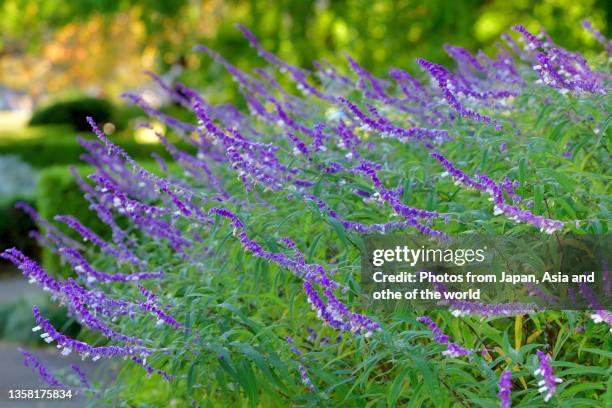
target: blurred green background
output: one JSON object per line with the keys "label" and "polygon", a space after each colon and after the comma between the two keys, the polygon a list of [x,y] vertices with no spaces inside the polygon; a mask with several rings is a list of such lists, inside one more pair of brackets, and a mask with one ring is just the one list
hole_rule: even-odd
{"label": "blurred green background", "polygon": [[513,24],[521,23],[536,31],[541,23],[558,43],[570,49],[599,50],[597,44],[580,26],[581,19],[588,18],[605,34],[610,30],[611,2],[604,0],[550,0],[542,1],[520,0],[430,0],[426,1],[404,0],[297,0],[242,1],[220,0],[92,0],[64,1],[0,0],[0,84],[26,93],[37,102],[71,92],[84,92],[116,99],[120,91],[143,84],[142,68],[166,71],[176,64],[192,70],[191,80],[203,86],[222,73],[218,67],[212,68],[209,60],[190,51],[193,45],[205,42],[242,67],[261,63],[234,25],[242,22],[261,38],[264,45],[293,63],[308,67],[312,60],[323,57],[337,63],[341,62],[341,51],[347,51],[373,72],[383,75],[390,66],[412,68],[416,57],[425,57],[441,63],[450,62],[441,47],[446,41],[474,50],[492,43]]}

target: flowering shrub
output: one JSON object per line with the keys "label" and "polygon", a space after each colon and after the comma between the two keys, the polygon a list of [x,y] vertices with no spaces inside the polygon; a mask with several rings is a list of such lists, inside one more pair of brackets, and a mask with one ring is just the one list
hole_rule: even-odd
{"label": "flowering shrub", "polygon": [[[119,357],[126,359],[116,381],[108,385],[72,366],[80,382],[57,379],[30,353],[23,354],[48,383],[78,390],[102,402],[178,406],[386,406],[541,406],[548,402],[569,406],[595,406],[611,398],[605,386],[610,374],[610,313],[593,304],[594,312],[556,311],[538,312],[521,305],[462,307],[421,316],[404,312],[372,314],[360,308],[358,233],[414,230],[438,239],[473,230],[508,235],[535,228],[545,234],[607,233],[610,118],[608,53],[588,62],[581,54],[560,48],[543,32],[536,35],[517,25],[515,34],[503,36],[495,57],[449,45],[444,48],[457,64],[452,70],[423,59],[416,61],[423,71],[415,75],[391,68],[388,79],[376,77],[347,55],[349,73],[326,62],[315,63],[315,73],[291,65],[266,50],[246,28],[239,27],[268,66],[246,73],[206,46],[195,47],[223,66],[237,83],[249,109],[249,115],[229,104],[211,105],[197,91],[181,83],[173,87],[150,74],[174,100],[194,115],[191,123],[160,112],[136,94],[125,95],[155,120],[164,122],[183,141],[194,146],[198,154],[185,152],[161,133],[158,139],[182,170],[176,173],[158,156],[159,171],[146,170],[99,129],[94,118],[87,118],[96,139],[81,139],[86,161],[97,168],[86,180],[73,172],[91,209],[108,228],[112,241],[103,239],[79,220],[62,214],[49,221],[22,205],[44,228],[35,238],[63,259],[74,270],[73,278],[57,279],[14,248],[2,253],[92,333],[87,342],[65,336],[34,306],[34,332],[65,355],[73,353],[94,360]],[[301,94],[278,84],[277,71],[293,83]],[[75,241],[57,228],[65,224],[83,238]],[[586,24],[608,51],[610,43]]]}

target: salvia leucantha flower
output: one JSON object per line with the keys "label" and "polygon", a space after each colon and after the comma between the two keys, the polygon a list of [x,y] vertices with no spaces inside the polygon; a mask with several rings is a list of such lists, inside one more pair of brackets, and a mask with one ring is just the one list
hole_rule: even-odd
{"label": "salvia leucantha flower", "polygon": [[291,351],[298,357],[299,361],[298,370],[300,374],[300,378],[303,384],[312,391],[315,391],[315,387],[311,380],[305,365],[305,362],[302,351],[297,348],[294,344],[293,340],[291,336],[286,336],[285,339]]}
{"label": "salvia leucantha flower", "polygon": [[489,195],[494,203],[494,215],[502,214],[515,221],[530,224],[536,227],[541,231],[550,234],[564,228],[564,223],[560,221],[550,219],[536,215],[526,210],[522,210],[515,206],[507,204],[503,196],[502,188],[485,175],[480,173],[476,175],[477,180],[468,176],[465,172],[457,168],[447,159],[439,153],[432,153],[432,157],[436,158],[456,182],[470,189],[478,190]]}
{"label": "salvia leucantha flower", "polygon": [[[281,252],[271,252],[264,249],[255,241],[249,238],[242,222],[236,215],[227,209],[219,208],[211,208],[210,215],[215,214],[230,220],[234,229],[234,234],[239,240],[244,249],[259,257],[275,263],[284,268],[288,269],[304,280],[303,286],[309,303],[317,313],[318,317],[333,328],[358,334],[362,334],[366,337],[370,336],[373,332],[379,329],[379,325],[366,316],[352,312],[336,297],[333,291],[339,287],[338,283],[330,279],[325,269],[322,265],[305,263],[303,255],[292,259]],[[323,299],[313,285],[321,286],[327,302]],[[297,248],[291,245],[295,255]],[[285,239],[285,243],[292,242]]]}
{"label": "salvia leucantha flower", "polygon": [[92,386],[88,379],[86,374],[79,365],[75,364],[71,364],[70,367],[77,375],[82,386],[86,389],[90,389],[93,387]]}
{"label": "salvia leucantha flower", "polygon": [[537,355],[539,362],[538,368],[534,371],[534,375],[540,379],[538,383],[538,390],[543,396],[546,403],[553,397],[556,392],[557,384],[562,382],[563,380],[555,376],[554,372],[550,364],[551,362],[551,357],[538,349]]}
{"label": "salvia leucantha flower", "polygon": [[448,140],[448,133],[444,130],[413,127],[411,128],[404,128],[396,126],[389,121],[379,116],[378,120],[372,118],[367,115],[353,103],[345,97],[338,97],[338,102],[342,105],[346,106],[355,117],[358,122],[362,122],[365,130],[379,133],[382,138],[394,138],[404,143],[412,141],[430,140],[435,143],[441,143]]}
{"label": "salvia leucantha flower", "polygon": [[[612,332],[612,314],[605,310],[596,295],[590,287],[585,283],[580,283],[579,288],[582,295],[587,301],[590,308],[594,310],[590,317],[596,324],[604,323],[610,326],[610,332]],[[603,276],[605,276],[607,272],[607,264],[604,264],[605,268],[603,272]],[[605,291],[606,288],[604,286],[604,296],[606,296]],[[605,280],[604,283],[605,286]]]}
{"label": "salvia leucantha flower", "polygon": [[434,341],[441,344],[446,346],[446,350],[442,352],[442,354],[451,358],[454,358],[471,355],[474,351],[472,349],[468,349],[461,346],[456,343],[450,341],[448,336],[442,331],[432,319],[426,316],[420,316],[416,320],[427,325],[427,328],[432,332]]}
{"label": "salvia leucantha flower", "polygon": [[523,25],[517,25],[512,28],[521,34],[526,44],[526,49],[535,55],[537,63],[532,68],[538,73],[542,82],[554,88],[559,89],[562,93],[571,91],[578,92],[600,93],[605,95],[606,91],[603,87],[600,75],[592,71],[589,67],[584,57],[577,53],[573,53],[547,42],[542,42],[538,37],[531,33]]}
{"label": "salvia leucantha flower", "polygon": [[378,99],[386,102],[390,102],[392,101],[390,96],[386,90],[390,85],[387,81],[381,80],[373,75],[359,64],[350,55],[346,54],[345,55],[351,69],[359,78],[357,85],[359,88],[367,98]]}
{"label": "salvia leucantha flower", "polygon": [[500,98],[505,97],[512,96],[516,93],[509,91],[503,91],[492,93],[489,91],[485,93],[477,92],[459,84],[455,77],[444,67],[418,57],[417,61],[432,77],[435,80],[442,95],[446,101],[460,116],[481,122],[493,125],[497,130],[501,130],[503,126],[489,116],[481,114],[463,105],[458,98],[459,93],[476,98],[484,99],[492,97]]}
{"label": "salvia leucantha flower", "polygon": [[27,367],[30,367],[45,383],[55,387],[65,388],[66,386],[59,381],[48,369],[45,365],[32,354],[20,348],[19,349],[20,353],[24,356],[24,360],[23,364]]}
{"label": "salvia leucantha flower", "polygon": [[41,331],[40,337],[47,343],[55,342],[61,350],[61,355],[68,355],[74,352],[83,358],[92,357],[93,362],[103,357],[111,358],[117,356],[125,356],[138,355],[147,356],[159,350],[141,346],[101,346],[95,347],[81,341],[70,338],[62,334],[55,329],[48,320],[43,317],[39,309],[34,305],[32,311],[37,325],[32,330],[35,332]]}
{"label": "salvia leucantha flower", "polygon": [[504,370],[500,376],[498,385],[499,391],[498,395],[500,403],[500,408],[511,408],[511,403],[512,375],[510,370]]}
{"label": "salvia leucantha flower", "polygon": [[24,202],[19,201],[15,204],[15,208],[20,209],[30,216],[39,226],[52,233],[67,245],[75,248],[84,249],[83,245],[69,237],[52,224],[40,216],[37,211],[33,209],[30,205]]}
{"label": "salvia leucantha flower", "polygon": [[608,54],[612,54],[612,40],[607,39],[601,32],[594,28],[589,20],[585,19],[582,22],[582,26],[592,34],[596,38],[598,42],[603,45]]}
{"label": "salvia leucantha flower", "polygon": [[308,82],[307,77],[311,73],[304,69],[290,65],[262,47],[255,36],[247,28],[242,25],[237,25],[247,39],[252,47],[256,49],[259,55],[267,61],[278,68],[283,73],[287,73],[295,82],[298,89],[308,95],[313,95],[321,99],[332,102],[334,98],[320,91],[314,86]]}

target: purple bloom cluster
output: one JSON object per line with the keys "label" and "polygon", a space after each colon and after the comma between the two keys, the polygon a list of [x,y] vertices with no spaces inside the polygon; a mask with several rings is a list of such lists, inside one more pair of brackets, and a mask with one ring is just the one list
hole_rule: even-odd
{"label": "purple bloom cluster", "polygon": [[165,312],[155,303],[156,297],[154,293],[148,290],[143,286],[139,284],[138,288],[142,296],[146,298],[146,301],[139,303],[139,307],[143,310],[150,312],[157,318],[157,325],[160,325],[164,323],[177,329],[185,329],[183,325],[177,321],[174,317]]}
{"label": "purple bloom cluster", "polygon": [[434,229],[420,223],[417,219],[422,218],[427,219],[441,217],[443,214],[412,208],[407,206],[401,202],[396,191],[388,190],[382,183],[375,168],[369,163],[362,160],[359,166],[355,168],[356,171],[361,172],[368,176],[371,180],[374,188],[377,192],[375,196],[384,202],[388,203],[393,209],[395,213],[405,218],[407,223],[424,234],[443,239],[447,237],[443,232]]}
{"label": "purple bloom cluster", "polygon": [[32,218],[37,224],[41,229],[45,229],[66,244],[74,248],[83,249],[83,245],[75,241],[63,233],[56,227],[40,216],[31,206],[24,202],[17,202],[15,207],[22,210]]}
{"label": "purple bloom cluster", "polygon": [[93,388],[92,387],[92,386],[88,379],[86,374],[85,373],[81,368],[81,367],[76,364],[71,364],[70,366],[72,370],[76,373],[79,378],[80,382],[84,388],[89,389]]}
{"label": "purple bloom cluster", "polygon": [[[525,304],[521,303],[485,304],[480,302],[459,300],[454,299],[440,301],[440,303],[448,306],[452,316],[459,317],[470,315],[476,315],[484,318],[506,316],[511,316],[519,314],[528,314],[536,312],[538,308],[536,304],[532,303]],[[438,292],[443,293],[448,290],[445,285],[436,282],[435,287]]]}
{"label": "purple bloom cluster", "polygon": [[377,99],[387,102],[391,101],[390,97],[387,93],[385,89],[391,85],[388,82],[377,78],[360,65],[352,58],[347,53],[346,57],[349,63],[351,69],[359,78],[357,85],[359,89],[363,92],[364,96],[368,98]]}
{"label": "purple bloom cluster", "polygon": [[499,391],[498,395],[500,403],[500,408],[511,408],[511,401],[512,375],[509,370],[504,370],[500,376],[498,385]]}
{"label": "purple bloom cluster", "polygon": [[54,279],[47,274],[37,263],[25,256],[25,255],[15,248],[11,248],[6,250],[0,254],[0,257],[10,261],[18,267],[26,278],[28,278],[29,283],[37,283],[44,291],[48,291],[54,294],[61,292],[61,285]]}
{"label": "purple bloom cluster", "polygon": [[[482,98],[488,97],[488,95],[469,90],[470,89],[460,85],[452,73],[442,66],[420,58],[416,60],[435,80],[442,95],[446,101],[460,116],[481,122],[494,125],[499,131],[503,126],[489,116],[481,114],[471,109],[467,108],[460,102],[459,97],[460,94],[473,97]],[[513,94],[509,93],[505,96],[510,96]]]}
{"label": "purple bloom cluster", "polygon": [[43,363],[30,353],[20,348],[19,350],[24,357],[24,365],[27,367],[31,367],[32,370],[37,373],[44,382],[52,386],[65,388],[66,386],[59,381],[44,365]]}
{"label": "purple bloom cluster", "polygon": [[316,389],[312,382],[305,365],[305,362],[302,351],[297,348],[294,344],[293,339],[289,336],[285,337],[286,341],[290,346],[290,349],[299,359],[298,371],[300,372],[300,378],[303,384],[309,389],[314,392]]}
{"label": "purple bloom cluster", "polygon": [[[593,313],[589,316],[596,324],[603,323],[607,324],[610,328],[610,332],[612,333],[612,313],[605,310],[599,301],[597,297],[591,288],[585,283],[579,284],[580,291],[582,295],[587,301],[589,305],[593,310]],[[604,285],[609,284],[606,277],[607,273],[607,263],[604,264],[603,278],[602,280]],[[606,297],[607,295],[606,290],[608,286],[604,286],[604,293]]]}
{"label": "purple bloom cluster", "polygon": [[526,44],[526,50],[535,54],[537,63],[532,67],[538,74],[542,82],[554,88],[558,89],[563,93],[572,91],[577,93],[584,92],[605,94],[606,90],[603,85],[601,75],[591,70],[586,61],[580,54],[568,51],[553,44],[548,37],[545,41],[541,41],[538,37],[531,33],[523,25],[518,25],[513,27],[515,31],[519,32]]}
{"label": "purple bloom cluster", "polygon": [[456,167],[447,159],[439,153],[432,153],[432,157],[436,158],[446,170],[446,174],[450,174],[457,184],[460,184],[470,189],[478,190],[489,195],[494,203],[494,215],[504,214],[510,219],[515,221],[533,225],[543,232],[551,234],[564,228],[564,223],[560,221],[550,219],[536,215],[527,210],[522,210],[515,206],[507,204],[502,191],[506,189],[514,200],[521,200],[508,185],[507,181],[499,185],[484,174],[476,174],[476,179],[471,178],[464,172]]}
{"label": "purple bloom cluster", "polygon": [[58,348],[64,356],[71,354],[73,351],[78,354],[84,359],[90,356],[94,362],[103,357],[111,358],[117,356],[130,356],[137,355],[146,356],[150,355],[158,350],[140,346],[105,346],[93,347],[84,342],[76,340],[62,334],[55,329],[48,320],[44,318],[38,308],[35,305],[32,309],[37,325],[31,330],[34,332],[42,331],[40,336],[45,342],[49,343],[56,342]]}
{"label": "purple bloom cluster", "polygon": [[586,19],[582,21],[582,26],[590,32],[597,40],[599,42],[603,45],[608,54],[612,54],[612,40],[607,39],[601,32],[595,29],[592,25],[590,21]]}
{"label": "purple bloom cluster", "polygon": [[557,384],[562,382],[563,380],[556,377],[550,364],[551,360],[550,356],[538,350],[537,353],[537,357],[539,361],[539,367],[534,372],[534,376],[542,378],[538,383],[538,390],[544,397],[544,401],[547,402],[553,397],[556,392]]}
{"label": "purple bloom cluster", "polygon": [[383,233],[408,228],[411,224],[407,221],[392,221],[380,224],[365,224],[351,221],[341,218],[336,211],[331,208],[322,200],[309,194],[305,194],[304,197],[305,200],[314,202],[322,213],[328,215],[332,218],[340,222],[344,228],[356,231],[363,234],[376,233]]}
{"label": "purple bloom cluster", "polygon": [[432,319],[427,316],[421,316],[417,318],[417,322],[418,321],[426,324],[428,328],[432,333],[434,335],[433,340],[441,344],[446,346],[446,350],[441,353],[448,357],[452,358],[456,358],[460,357],[469,356],[475,352],[471,349],[468,349],[461,346],[454,342],[450,342],[449,338],[437,325]]}
{"label": "purple bloom cluster", "polygon": [[[303,255],[299,252],[291,240],[284,240],[294,251],[294,260],[282,253],[267,251],[256,242],[247,236],[244,225],[237,216],[227,209],[211,208],[210,213],[229,219],[234,228],[234,234],[239,240],[244,249],[256,256],[265,259],[291,271],[304,280],[303,287],[308,301],[319,318],[328,325],[337,329],[363,335],[368,338],[374,331],[379,330],[379,325],[365,315],[351,312],[334,294],[334,290],[338,288],[339,284],[331,279],[322,265],[305,263]],[[316,287],[320,287],[327,301],[322,298]]]}
{"label": "purple bloom cluster", "polygon": [[88,263],[86,259],[76,250],[72,248],[60,247],[59,252],[71,265],[73,270],[88,283],[91,283],[96,281],[105,282],[121,282],[136,281],[152,279],[160,279],[164,277],[163,272],[144,272],[128,274],[117,273],[113,274],[102,273],[98,271]]}
{"label": "purple bloom cluster", "polygon": [[537,310],[537,306],[534,304],[512,303],[498,304],[483,304],[479,302],[475,302],[454,300],[449,303],[451,314],[457,317],[468,315],[477,315],[483,317],[510,316],[521,314],[528,314],[533,313]]}
{"label": "purple bloom cluster", "polygon": [[436,129],[419,128],[415,127],[406,129],[394,125],[391,121],[379,114],[374,106],[368,105],[371,114],[376,117],[373,119],[367,115],[348,99],[340,96],[337,101],[348,108],[351,113],[355,116],[356,121],[362,122],[364,130],[377,132],[383,138],[395,138],[403,143],[415,140],[430,140],[438,144],[443,142],[449,140],[447,131]]}
{"label": "purple bloom cluster", "polygon": [[131,343],[137,345],[93,347],[83,342],[69,338],[56,330],[41,314],[35,305],[32,310],[37,324],[33,329],[34,333],[42,330],[41,338],[47,343],[56,342],[63,355],[67,355],[74,351],[84,358],[91,356],[94,361],[102,357],[125,356],[137,357],[139,355],[145,357],[159,350],[142,347],[143,340],[132,336],[125,335],[109,327],[98,315],[109,317],[113,320],[122,315],[133,315],[137,309],[147,312],[153,312],[158,316],[162,316],[165,323],[180,327],[175,320],[149,301],[139,304],[109,298],[101,291],[89,291],[81,287],[72,278],[65,281],[58,281],[49,276],[38,264],[25,256],[14,248],[3,252],[0,256],[13,262],[32,283],[36,283],[52,294],[52,298],[67,306],[70,312],[76,316],[80,323],[110,339],[124,343]]}

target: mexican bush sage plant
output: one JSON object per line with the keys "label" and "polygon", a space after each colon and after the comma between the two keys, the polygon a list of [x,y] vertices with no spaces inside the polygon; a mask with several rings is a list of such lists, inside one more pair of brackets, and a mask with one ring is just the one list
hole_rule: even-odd
{"label": "mexican bush sage plant", "polygon": [[[503,36],[491,55],[445,44],[455,67],[445,67],[420,57],[412,67],[389,69],[387,78],[371,72],[346,53],[344,63],[315,62],[315,72],[292,65],[268,50],[246,27],[239,27],[263,64],[246,71],[204,44],[194,48],[207,63],[220,65],[244,97],[243,110],[229,103],[213,104],[187,83],[167,83],[153,72],[147,75],[187,112],[178,119],[159,110],[134,93],[123,95],[151,119],[139,126],[156,134],[171,161],[156,155],[153,165],[136,162],[89,117],[93,137],[79,139],[90,171],[87,176],[71,170],[91,210],[107,228],[101,232],[66,213],[47,220],[26,204],[19,204],[40,226],[32,236],[71,271],[59,277],[13,247],[1,253],[80,323],[84,334],[76,339],[63,334],[35,304],[33,308],[33,333],[65,355],[76,354],[85,360],[123,359],[116,381],[108,384],[78,366],[71,366],[77,382],[51,372],[29,352],[24,351],[25,362],[50,386],[76,389],[105,405],[163,406],[438,406],[541,406],[549,401],[565,406],[601,406],[611,396],[604,386],[610,376],[610,313],[584,290],[593,312],[541,310],[533,305],[447,302],[447,309],[420,316],[408,312],[378,313],[363,308],[359,272],[359,234],[395,231],[422,234],[436,241],[469,231],[511,235],[526,231],[548,234],[582,233],[607,234],[609,218],[610,42],[587,21],[585,26],[603,46],[601,54],[585,56],[555,44],[545,32],[534,34],[520,24]],[[162,123],[168,131],[154,133],[154,122]],[[534,375],[528,361],[539,361]]]}

